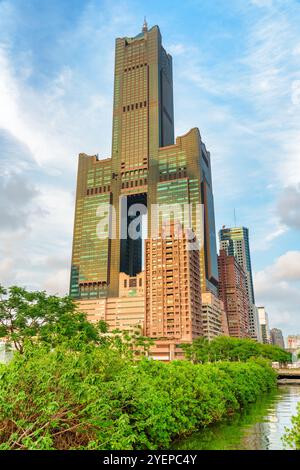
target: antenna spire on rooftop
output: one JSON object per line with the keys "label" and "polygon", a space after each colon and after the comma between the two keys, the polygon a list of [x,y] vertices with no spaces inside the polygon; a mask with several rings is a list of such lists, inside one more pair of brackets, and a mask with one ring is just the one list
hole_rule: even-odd
{"label": "antenna spire on rooftop", "polygon": [[142,30],[143,32],[147,32],[148,31],[148,27],[145,15],[144,17],[144,21]]}

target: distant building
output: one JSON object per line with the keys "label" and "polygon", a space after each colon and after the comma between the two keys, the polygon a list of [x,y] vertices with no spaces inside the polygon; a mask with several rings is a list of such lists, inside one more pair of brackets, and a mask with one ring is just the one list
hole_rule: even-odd
{"label": "distant building", "polygon": [[223,302],[217,297],[213,294],[209,292],[204,292],[206,293],[202,293],[202,313],[203,335],[209,340],[211,340],[218,336],[223,335],[229,335],[227,318]]}
{"label": "distant building", "polygon": [[251,337],[259,341],[261,340],[258,320],[258,313],[255,304],[255,300],[253,282],[250,251],[249,238],[249,232],[248,228],[242,227],[238,227],[228,228],[224,227],[219,231],[220,249],[225,250],[227,254],[235,257],[246,273],[246,284],[249,303],[249,309],[248,313],[249,319],[249,328]]}
{"label": "distant building", "polygon": [[258,307],[258,311],[259,323],[262,341],[263,343],[267,344],[271,343],[271,337],[270,332],[268,315],[266,311],[265,307]]}
{"label": "distant building", "polygon": [[281,330],[277,328],[273,328],[270,332],[271,336],[271,340],[272,344],[280,347],[284,349],[285,346],[284,341],[282,330]]}
{"label": "distant building", "polygon": [[297,350],[295,349],[300,349],[300,335],[289,335],[287,339],[287,349],[292,349]]}
{"label": "distant building", "polygon": [[286,346],[287,351],[291,353],[292,354],[293,362],[297,362],[298,361],[298,357],[300,353],[300,335],[289,335],[287,339],[287,348]]}
{"label": "distant building", "polygon": [[227,254],[225,250],[220,250],[220,254],[218,258],[219,278],[219,298],[223,301],[225,310],[227,316],[229,335],[234,337],[245,338],[250,337],[249,328],[249,318],[248,314],[249,310],[249,299],[248,299],[246,275],[243,269],[235,257]]}

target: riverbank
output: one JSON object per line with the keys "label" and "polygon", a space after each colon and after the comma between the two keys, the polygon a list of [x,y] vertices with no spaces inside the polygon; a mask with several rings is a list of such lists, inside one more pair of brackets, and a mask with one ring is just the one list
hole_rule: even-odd
{"label": "riverbank", "polygon": [[300,385],[281,385],[270,392],[259,398],[256,402],[245,407],[243,411],[219,423],[214,424],[193,434],[185,439],[179,440],[173,443],[172,448],[179,450],[282,450],[289,448],[282,440],[286,433],[286,428],[290,429],[292,424],[292,418],[297,412],[297,404],[300,403]]}
{"label": "riverbank", "polygon": [[276,373],[263,361],[206,363],[195,365],[187,361],[172,362],[167,364],[143,359],[137,362],[122,358],[119,354],[106,348],[89,347],[86,351],[74,351],[60,347],[50,352],[46,347],[32,348],[26,355],[16,355],[9,365],[0,365],[0,417],[2,428],[0,439],[0,449],[98,449],[111,450],[150,449],[169,448],[172,441],[192,433],[199,428],[218,422],[230,415],[239,411],[276,386]]}

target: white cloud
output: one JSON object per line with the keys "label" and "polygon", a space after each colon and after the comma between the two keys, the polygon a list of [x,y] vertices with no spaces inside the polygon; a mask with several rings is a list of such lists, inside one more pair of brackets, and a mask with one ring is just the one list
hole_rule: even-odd
{"label": "white cloud", "polygon": [[269,270],[271,277],[279,281],[285,282],[296,281],[300,281],[300,251],[289,251],[277,259],[273,266]]}
{"label": "white cloud", "polygon": [[276,224],[275,226],[275,230],[272,230],[265,238],[266,242],[271,242],[282,235],[283,234],[287,231],[287,229],[286,227],[282,225],[278,225],[276,229]]}
{"label": "white cloud", "polygon": [[273,0],[250,0],[250,3],[256,6],[261,7],[272,7],[273,3]]}
{"label": "white cloud", "polygon": [[9,236],[6,232],[0,231],[0,283],[24,285],[32,289],[46,289],[51,293],[57,293],[64,294],[68,291],[71,256],[71,237],[73,225],[73,217],[74,205],[73,196],[68,192],[46,185],[40,187],[35,203],[42,209],[31,217],[27,229],[22,226],[15,232],[10,231]]}
{"label": "white cloud", "polygon": [[186,46],[184,44],[180,43],[175,43],[177,44],[170,44],[168,47],[168,54],[169,52],[172,56],[176,56],[184,54],[187,50]]}
{"label": "white cloud", "polygon": [[270,323],[272,327],[279,327],[283,329],[286,334],[294,334],[300,331],[300,251],[289,251],[276,259],[273,264],[254,274],[254,280],[256,299],[257,304],[265,305],[269,314]]}
{"label": "white cloud", "polygon": [[281,221],[285,226],[296,229],[300,230],[300,182],[298,185],[286,187],[281,194],[277,204],[277,211]]}
{"label": "white cloud", "polygon": [[45,113],[39,113],[35,114],[35,109],[38,101],[41,108],[43,103],[47,114],[49,109],[46,105],[45,99],[38,100],[38,96],[34,96],[31,92],[31,105],[27,110],[24,105],[28,98],[29,90],[24,89],[23,85],[16,79],[10,65],[7,51],[3,46],[0,50],[0,127],[8,132],[29,149],[37,163],[53,161],[53,154],[59,159],[63,157],[65,145],[59,145],[58,140],[49,127],[42,128],[41,121],[44,121]]}
{"label": "white cloud", "polygon": [[247,87],[246,92],[256,113],[257,123],[254,127],[256,131],[256,138],[261,138],[265,147],[260,157],[266,162],[269,173],[267,177],[276,181],[282,186],[298,183],[300,170],[300,106],[295,103],[293,97],[293,86],[300,77],[300,71],[292,49],[286,45],[299,43],[299,32],[300,10],[291,8],[287,11],[279,6],[270,13],[266,13],[253,26],[252,31],[249,37],[247,54],[240,60],[246,67],[246,74],[243,80]]}
{"label": "white cloud", "polygon": [[28,219],[32,213],[32,202],[37,196],[38,192],[33,186],[20,175],[16,175],[12,176],[4,177],[0,180],[0,210],[1,230],[14,230],[20,227],[25,227],[28,223]]}
{"label": "white cloud", "polygon": [[70,268],[66,268],[64,269],[60,269],[56,270],[47,278],[46,278],[41,287],[41,288],[45,290],[49,293],[56,295],[64,295],[68,294],[69,286]]}
{"label": "white cloud", "polygon": [[[58,46],[51,44],[51,51],[56,61],[49,73],[39,68],[31,50],[15,53],[13,41],[18,24],[23,21],[22,11],[10,1],[0,2],[0,135],[1,155],[0,175],[6,178],[15,195],[28,195],[17,205],[13,206],[13,198],[9,198],[9,206],[2,198],[2,204],[9,213],[5,218],[6,224],[19,224],[15,232],[4,232],[2,223],[0,230],[0,283],[24,285],[31,289],[46,289],[50,292],[63,294],[68,291],[71,256],[77,161],[77,156],[81,151],[91,154],[99,153],[105,157],[109,156],[111,144],[111,121],[114,54],[113,47],[115,37],[131,28],[135,33],[137,22],[125,3],[114,6],[108,3],[101,8],[94,2],[86,2],[77,23],[69,30],[60,30],[56,39]],[[37,86],[37,77],[41,77],[42,85]],[[120,17],[118,8],[123,11]],[[74,60],[78,56],[83,60]]]}

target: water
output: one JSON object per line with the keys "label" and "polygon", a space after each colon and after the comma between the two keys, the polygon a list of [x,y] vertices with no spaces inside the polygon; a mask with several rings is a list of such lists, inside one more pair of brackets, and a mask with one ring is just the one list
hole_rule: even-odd
{"label": "water", "polygon": [[282,440],[286,427],[291,427],[291,417],[297,414],[297,403],[300,402],[300,385],[280,385],[276,390],[264,396],[254,404],[250,405],[242,413],[238,413],[234,416],[224,422],[208,427],[194,434],[187,438],[177,442],[173,445],[173,449],[188,450],[282,450],[285,448]]}

